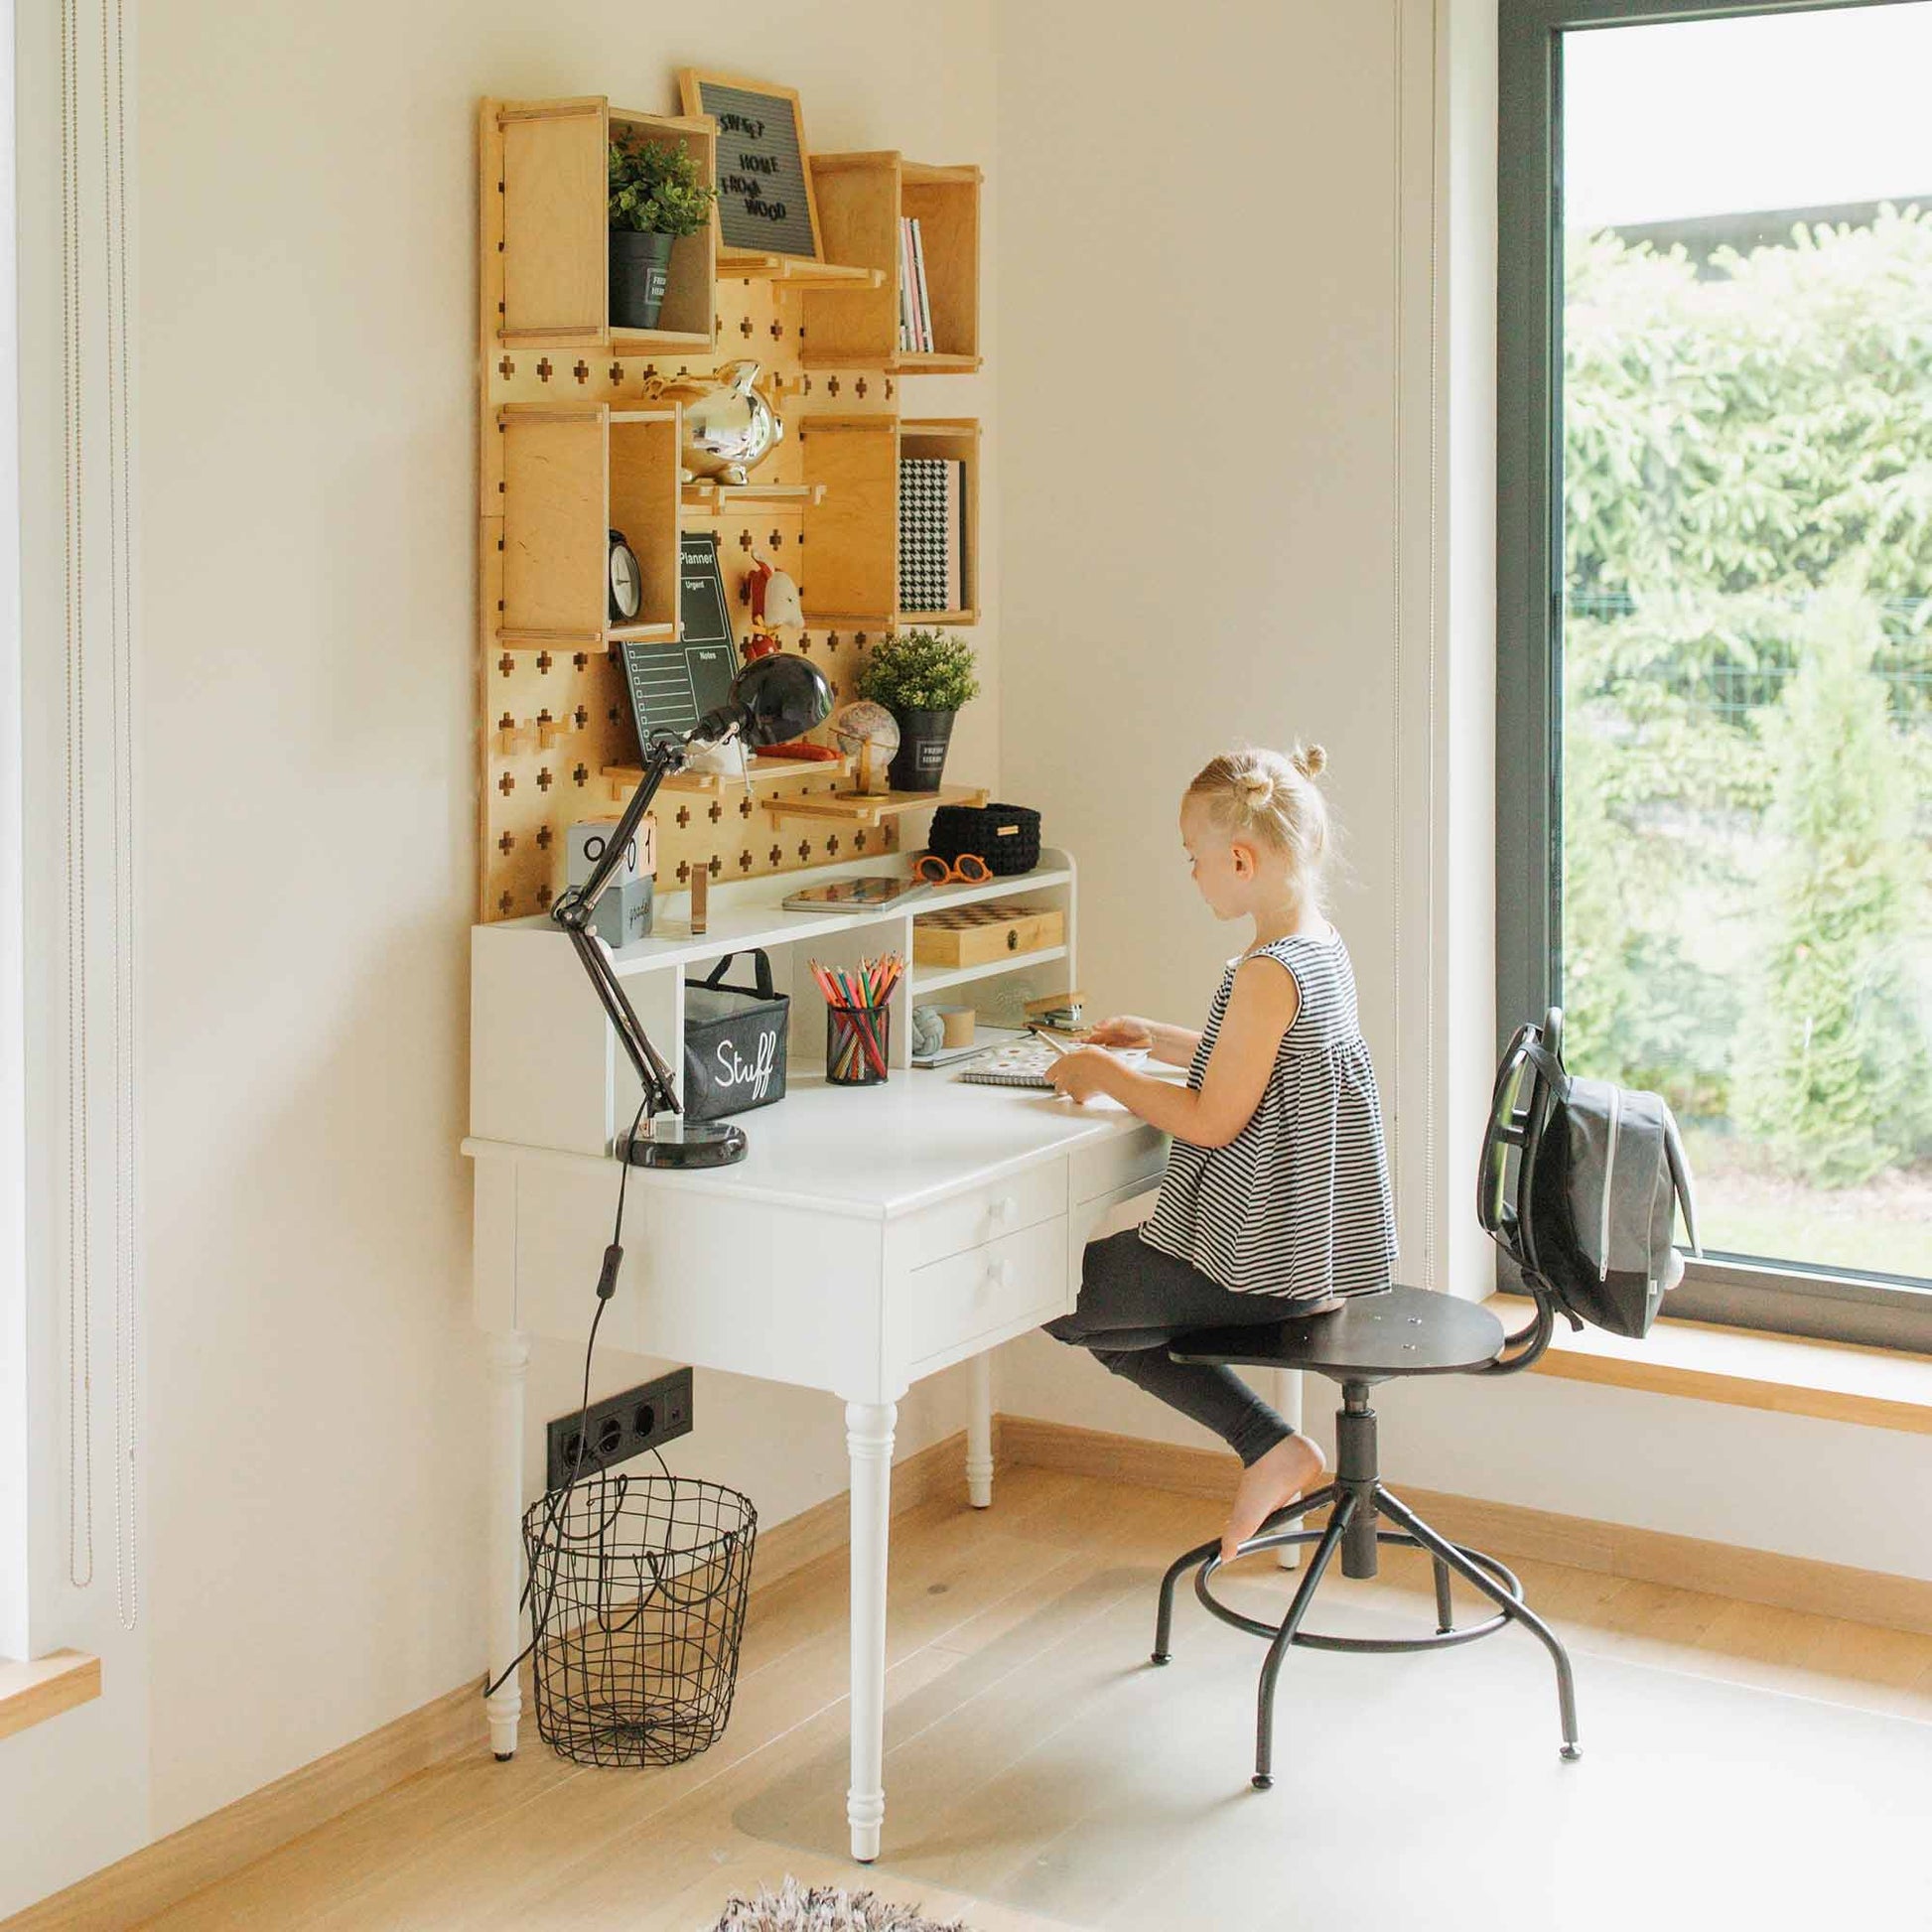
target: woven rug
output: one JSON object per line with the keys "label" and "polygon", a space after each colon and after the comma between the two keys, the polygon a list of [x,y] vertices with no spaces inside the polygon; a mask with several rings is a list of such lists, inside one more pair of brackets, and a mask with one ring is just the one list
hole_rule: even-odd
{"label": "woven rug", "polygon": [[966,1932],[958,1921],[942,1923],[920,1916],[918,1909],[880,1899],[870,1891],[854,1893],[831,1887],[803,1887],[788,1874],[775,1895],[761,1886],[755,1898],[733,1897],[717,1923],[716,1932]]}

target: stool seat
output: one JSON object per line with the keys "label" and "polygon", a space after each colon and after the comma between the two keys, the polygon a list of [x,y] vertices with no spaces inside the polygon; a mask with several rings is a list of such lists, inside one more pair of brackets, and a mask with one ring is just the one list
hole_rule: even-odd
{"label": "stool seat", "polygon": [[1486,1307],[1442,1293],[1397,1286],[1385,1292],[1355,1297],[1331,1312],[1253,1324],[1191,1330],[1175,1338],[1168,1353],[1176,1361],[1310,1370],[1337,1380],[1379,1381],[1402,1376],[1466,1372],[1486,1367],[1500,1356],[1507,1338],[1502,1323]]}

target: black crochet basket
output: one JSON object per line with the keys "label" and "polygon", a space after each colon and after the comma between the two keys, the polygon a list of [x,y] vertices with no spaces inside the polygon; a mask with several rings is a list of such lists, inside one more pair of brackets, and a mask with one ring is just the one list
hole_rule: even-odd
{"label": "black crochet basket", "polygon": [[1040,813],[1033,808],[993,802],[983,807],[947,805],[934,810],[929,833],[929,850],[950,862],[967,853],[980,857],[994,876],[1009,877],[1031,872],[1038,865],[1040,850]]}

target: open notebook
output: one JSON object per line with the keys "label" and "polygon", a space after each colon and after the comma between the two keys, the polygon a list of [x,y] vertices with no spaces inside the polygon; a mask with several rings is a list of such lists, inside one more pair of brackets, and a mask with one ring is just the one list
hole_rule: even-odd
{"label": "open notebook", "polygon": [[[1033,1035],[1003,1047],[974,1063],[956,1077],[970,1083],[1052,1091],[1049,1069],[1066,1049]],[[1114,1056],[1138,1071],[1147,1057],[1144,1048],[1116,1051]]]}

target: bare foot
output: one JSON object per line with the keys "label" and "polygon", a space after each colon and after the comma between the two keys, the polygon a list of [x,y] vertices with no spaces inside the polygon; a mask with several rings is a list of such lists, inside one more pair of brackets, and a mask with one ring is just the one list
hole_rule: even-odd
{"label": "bare foot", "polygon": [[1221,1562],[1234,1561],[1241,1543],[1256,1534],[1268,1516],[1318,1483],[1327,1466],[1319,1447],[1305,1436],[1293,1434],[1244,1470],[1221,1541]]}

